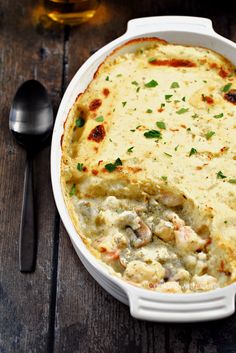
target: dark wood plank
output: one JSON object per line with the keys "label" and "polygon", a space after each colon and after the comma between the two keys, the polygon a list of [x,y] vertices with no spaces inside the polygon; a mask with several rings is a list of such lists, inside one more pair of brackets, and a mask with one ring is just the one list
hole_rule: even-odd
{"label": "dark wood plank", "polygon": [[49,147],[45,149],[35,158],[35,187],[37,195],[38,232],[38,258],[36,272],[32,274],[20,274],[18,264],[18,242],[22,195],[25,156],[25,152],[15,144],[11,135],[8,130],[8,116],[12,97],[18,85],[27,79],[38,78],[49,90],[55,106],[60,98],[62,72],[63,38],[62,34],[49,33],[38,30],[31,22],[33,8],[37,2],[26,0],[12,3],[6,0],[2,0],[0,6],[1,19],[0,28],[0,96],[1,121],[0,138],[0,158],[1,162],[0,175],[0,217],[1,221],[0,238],[0,352],[22,353],[27,352],[47,352],[51,293],[52,260],[54,225],[56,212],[52,196],[49,172]]}
{"label": "dark wood plank", "polygon": [[[60,231],[59,257],[55,336],[55,352],[78,353],[96,353],[125,352],[149,353],[153,352],[194,353],[200,352],[215,353],[225,352],[230,353],[235,352],[236,339],[233,332],[236,324],[235,317],[218,322],[188,325],[173,325],[153,323],[138,321],[130,317],[128,308],[114,299],[102,289],[89,275],[77,257],[62,225]],[[125,32],[127,21],[131,18],[154,15],[187,15],[208,17],[213,20],[215,29],[221,34],[229,37],[235,29],[229,26],[233,10],[227,3],[224,7],[224,16],[222,16],[222,8],[212,1],[180,0],[173,1],[169,0],[163,1],[148,0],[144,1],[108,1],[104,1],[96,17],[91,21],[78,28],[72,29],[66,45],[68,66],[64,76],[67,84],[78,68],[91,54],[95,50]],[[219,331],[224,333],[219,335]]]}

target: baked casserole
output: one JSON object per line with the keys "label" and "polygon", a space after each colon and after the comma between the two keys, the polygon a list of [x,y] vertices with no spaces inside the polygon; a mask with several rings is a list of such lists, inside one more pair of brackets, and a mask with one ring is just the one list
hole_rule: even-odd
{"label": "baked casserole", "polygon": [[92,253],[114,274],[135,285],[156,291],[172,293],[185,293],[205,291],[228,285],[236,280],[236,79],[235,68],[226,58],[206,48],[172,44],[156,38],[142,38],[124,44],[133,48],[130,53],[121,55],[119,49],[112,53],[100,66],[86,90],[78,96],[66,119],[62,147],[61,182],[66,205],[76,230]]}

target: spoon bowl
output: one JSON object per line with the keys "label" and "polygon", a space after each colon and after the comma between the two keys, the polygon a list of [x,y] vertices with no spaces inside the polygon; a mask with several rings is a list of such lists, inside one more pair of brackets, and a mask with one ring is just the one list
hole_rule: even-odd
{"label": "spoon bowl", "polygon": [[53,112],[51,103],[46,90],[42,84],[35,80],[30,80],[25,82],[20,86],[15,95],[10,112],[9,121],[9,127],[18,142],[27,149],[35,150],[39,150],[41,146],[49,136],[51,134],[53,126]]}

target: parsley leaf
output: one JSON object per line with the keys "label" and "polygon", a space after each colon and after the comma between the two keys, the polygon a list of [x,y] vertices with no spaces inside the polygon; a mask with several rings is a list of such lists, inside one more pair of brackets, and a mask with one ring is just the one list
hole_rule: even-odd
{"label": "parsley leaf", "polygon": [[152,113],[153,112],[152,109],[147,109],[146,113]]}
{"label": "parsley leaf", "polygon": [[75,195],[76,191],[76,184],[73,184],[70,191],[69,195],[71,196]]}
{"label": "parsley leaf", "polygon": [[189,109],[187,108],[182,108],[177,111],[175,112],[178,114],[183,114],[187,112],[188,112]]}
{"label": "parsley leaf", "polygon": [[104,121],[104,117],[102,116],[100,116],[95,119],[97,122],[103,122]]}
{"label": "parsley leaf", "polygon": [[159,127],[161,129],[166,129],[166,126],[164,122],[162,121],[157,121],[156,123],[157,127]]}
{"label": "parsley leaf", "polygon": [[171,86],[169,87],[174,89],[176,88],[179,88],[180,87],[178,83],[179,82],[172,82]]}
{"label": "parsley leaf", "polygon": [[152,62],[156,60],[156,58],[154,57],[152,57],[148,59],[148,62]]}
{"label": "parsley leaf", "polygon": [[236,184],[236,179],[229,179],[228,181],[229,183]]}
{"label": "parsley leaf", "polygon": [[117,158],[114,163],[109,163],[105,165],[105,168],[110,172],[114,171],[117,167],[117,166],[122,165],[122,160],[121,162],[120,158]]}
{"label": "parsley leaf", "polygon": [[161,176],[161,179],[165,181],[167,181],[167,176]]}
{"label": "parsley leaf", "polygon": [[85,164],[81,163],[78,163],[77,166],[77,170],[82,171],[83,171],[83,165]]}
{"label": "parsley leaf", "polygon": [[162,137],[161,132],[157,130],[150,130],[146,132],[145,131],[144,136],[147,138],[157,138],[161,139]]}
{"label": "parsley leaf", "polygon": [[221,91],[224,92],[228,92],[230,89],[232,85],[232,83],[229,83],[227,84],[221,88]]}
{"label": "parsley leaf", "polygon": [[79,128],[84,126],[85,122],[85,120],[81,117],[79,117],[76,121],[76,127],[78,127]]}
{"label": "parsley leaf", "polygon": [[134,146],[133,146],[127,149],[128,154],[129,153],[132,153],[133,151]]}
{"label": "parsley leaf", "polygon": [[107,76],[106,79],[106,81],[109,81],[109,76]]}
{"label": "parsley leaf", "polygon": [[138,93],[140,89],[140,87],[137,87],[136,92]]}
{"label": "parsley leaf", "polygon": [[174,149],[176,152],[178,149],[179,145],[176,145]]}
{"label": "parsley leaf", "polygon": [[214,131],[210,131],[208,132],[207,132],[205,136],[208,141],[215,133]]}
{"label": "parsley leaf", "polygon": [[185,95],[182,99],[183,102],[184,100],[184,103],[186,99]]}
{"label": "parsley leaf", "polygon": [[191,116],[194,120],[195,119],[199,117],[199,115],[195,113],[195,114]]}
{"label": "parsley leaf", "polygon": [[124,108],[127,103],[126,101],[125,101],[123,102],[122,103],[122,104]]}
{"label": "parsley leaf", "polygon": [[217,179],[223,179],[228,178],[221,172],[223,171],[219,171],[215,174],[217,175]]}
{"label": "parsley leaf", "polygon": [[165,100],[167,101],[174,95],[165,95]]}
{"label": "parsley leaf", "polygon": [[190,153],[189,151],[189,156],[193,156],[192,155],[197,153],[197,150],[195,148],[191,148]]}
{"label": "parsley leaf", "polygon": [[117,166],[122,165],[122,162],[120,158],[117,158],[115,162],[116,167]]}
{"label": "parsley leaf", "polygon": [[145,87],[152,88],[157,86],[158,84],[158,82],[154,80],[153,80],[149,81],[149,82],[145,84]]}
{"label": "parsley leaf", "polygon": [[137,81],[132,81],[131,83],[136,86],[138,86],[139,85]]}
{"label": "parsley leaf", "polygon": [[172,155],[168,153],[164,152],[165,155],[169,157],[172,157]]}
{"label": "parsley leaf", "polygon": [[221,118],[225,115],[222,113],[221,113],[217,115],[214,115],[214,118],[217,119]]}

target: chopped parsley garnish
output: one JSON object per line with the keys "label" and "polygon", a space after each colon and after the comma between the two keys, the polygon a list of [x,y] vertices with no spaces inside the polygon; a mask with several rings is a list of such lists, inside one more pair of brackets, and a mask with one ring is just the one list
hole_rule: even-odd
{"label": "chopped parsley garnish", "polygon": [[165,103],[161,103],[160,109],[161,108],[165,107]]}
{"label": "chopped parsley garnish", "polygon": [[172,157],[172,155],[168,153],[164,152],[165,155],[169,157]]}
{"label": "chopped parsley garnish", "polygon": [[136,129],[140,129],[138,128],[142,126],[143,125],[138,125],[137,127],[136,125]]}
{"label": "chopped parsley garnish", "polygon": [[110,140],[108,141],[113,142],[111,138],[108,139]]}
{"label": "chopped parsley garnish", "polygon": [[190,153],[189,151],[189,156],[193,156],[192,155],[197,153],[197,150],[195,148],[191,148]]}
{"label": "chopped parsley garnish", "polygon": [[180,102],[180,100],[174,100],[174,102],[175,104]]}
{"label": "chopped parsley garnish", "polygon": [[154,57],[152,57],[148,59],[148,62],[152,62],[156,60],[156,58]]}
{"label": "chopped parsley garnish", "polygon": [[122,104],[124,108],[127,103],[126,101],[125,101],[123,102],[122,103]]}
{"label": "chopped parsley garnish", "polygon": [[236,184],[236,179],[229,179],[228,181],[229,183]]}
{"label": "chopped parsley garnish", "polygon": [[184,103],[186,99],[185,95],[182,99],[183,102],[184,100]]}
{"label": "chopped parsley garnish", "polygon": [[138,86],[139,85],[137,81],[132,81],[132,84],[136,86]]}
{"label": "chopped parsley garnish", "polygon": [[223,179],[228,178],[221,172],[223,171],[219,171],[215,174],[217,175],[217,179]]}
{"label": "chopped parsley garnish", "polygon": [[165,181],[167,181],[167,176],[161,176],[161,179]]}
{"label": "chopped parsley garnish", "polygon": [[85,120],[81,117],[79,117],[76,121],[76,127],[78,127],[79,128],[84,126],[85,122]]}
{"label": "chopped parsley garnish", "polygon": [[166,126],[164,122],[162,121],[157,121],[156,123],[157,127],[159,127],[161,129],[166,129]]}
{"label": "chopped parsley garnish", "polygon": [[214,131],[210,131],[208,132],[207,132],[205,136],[208,141],[215,133]]}
{"label": "chopped parsley garnish", "polygon": [[145,131],[144,136],[147,138],[157,138],[161,139],[162,137],[161,132],[157,130],[150,130],[146,132]]}
{"label": "chopped parsley garnish", "polygon": [[149,82],[145,84],[145,87],[152,88],[158,86],[158,82],[154,80],[153,80],[149,81]]}
{"label": "chopped parsley garnish", "polygon": [[183,114],[187,112],[188,112],[189,109],[187,108],[182,108],[177,111],[175,112],[178,114]]}
{"label": "chopped parsley garnish", "polygon": [[190,127],[185,130],[188,131],[188,132],[192,130],[191,129]]}
{"label": "chopped parsley garnish", "polygon": [[130,153],[134,152],[133,151],[134,146],[133,146],[129,148],[128,148],[127,152]]}
{"label": "chopped parsley garnish", "polygon": [[120,158],[117,158],[115,162],[116,166],[122,165],[122,162]]}
{"label": "chopped parsley garnish", "polygon": [[105,165],[105,168],[110,172],[114,171],[117,167],[117,166],[122,165],[122,160],[121,162],[120,158],[117,158],[114,163],[109,163]]}
{"label": "chopped parsley garnish", "polygon": [[118,74],[115,76],[120,77],[122,76],[122,74]]}
{"label": "chopped parsley garnish", "polygon": [[106,79],[106,81],[109,81],[109,76],[107,76]]}
{"label": "chopped parsley garnish", "polygon": [[73,184],[70,191],[69,195],[71,196],[75,195],[76,191],[76,184]]}
{"label": "chopped parsley garnish", "polygon": [[221,88],[221,91],[224,92],[228,92],[230,89],[232,85],[232,83],[229,83],[227,84]]}
{"label": "chopped parsley garnish", "polygon": [[83,163],[78,163],[77,166],[77,170],[82,171],[83,171]]}
{"label": "chopped parsley garnish", "polygon": [[167,101],[174,95],[165,95],[165,100]]}
{"label": "chopped parsley garnish", "polygon": [[132,132],[133,132],[137,131],[134,129],[129,130]]}
{"label": "chopped parsley garnish", "polygon": [[137,87],[136,92],[138,93],[140,89],[140,87]]}
{"label": "chopped parsley garnish", "polygon": [[204,83],[207,83],[207,80],[203,80]]}
{"label": "chopped parsley garnish", "polygon": [[95,119],[97,122],[103,122],[104,121],[104,117],[102,116],[100,116]]}
{"label": "chopped parsley garnish", "polygon": [[146,113],[152,113],[153,112],[152,109],[148,109],[147,108]]}
{"label": "chopped parsley garnish", "polygon": [[179,82],[172,82],[171,86],[169,87],[173,89],[178,88],[180,87],[178,83]]}
{"label": "chopped parsley garnish", "polygon": [[179,145],[176,145],[174,149],[176,152],[178,149]]}
{"label": "chopped parsley garnish", "polygon": [[199,117],[199,115],[195,113],[195,114],[191,116],[194,120],[195,119]]}
{"label": "chopped parsley garnish", "polygon": [[222,113],[221,113],[217,115],[214,115],[214,118],[217,119],[221,118],[225,115]]}

